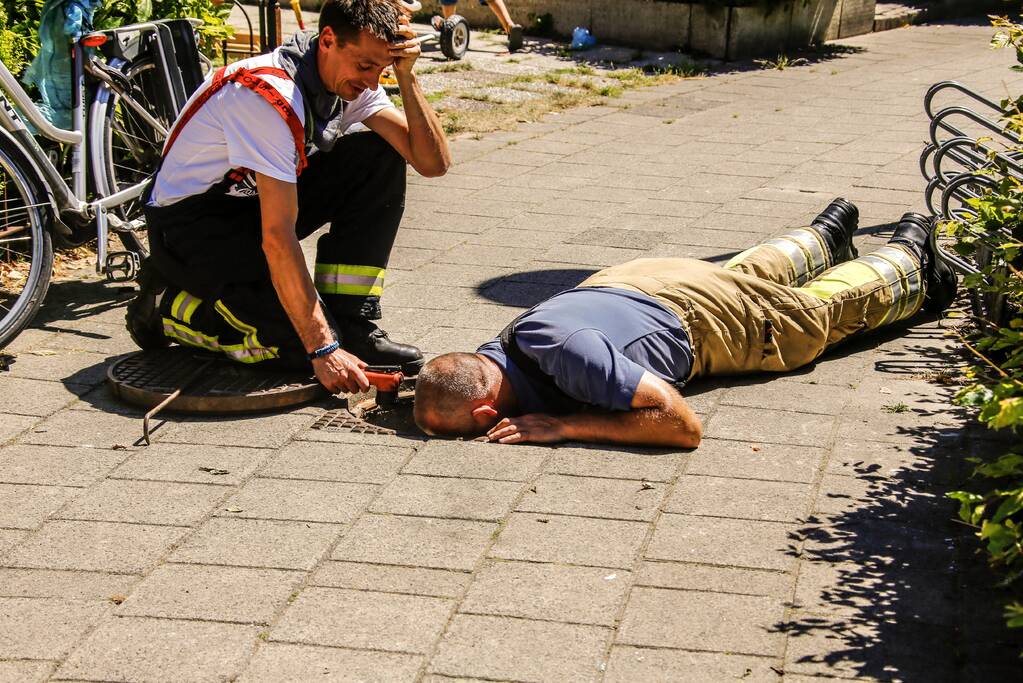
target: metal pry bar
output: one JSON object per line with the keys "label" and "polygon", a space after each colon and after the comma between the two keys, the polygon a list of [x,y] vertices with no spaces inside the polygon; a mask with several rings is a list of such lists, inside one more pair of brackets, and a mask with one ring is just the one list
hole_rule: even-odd
{"label": "metal pry bar", "polygon": [[200,364],[184,381],[179,387],[166,398],[147,412],[143,419],[143,440],[147,446],[151,445],[151,439],[150,420],[164,408],[180,396],[182,392],[186,389],[211,365],[219,359],[217,358],[211,358]]}

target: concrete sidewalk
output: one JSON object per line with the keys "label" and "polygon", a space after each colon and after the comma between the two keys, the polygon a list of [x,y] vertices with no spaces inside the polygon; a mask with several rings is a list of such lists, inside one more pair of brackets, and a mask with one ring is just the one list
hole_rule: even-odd
{"label": "concrete sidewalk", "polygon": [[[1018,679],[1018,644],[1008,644],[990,581],[944,492],[963,482],[963,455],[985,443],[948,405],[942,378],[956,361],[937,321],[863,338],[800,374],[694,384],[689,398],[704,420],[706,441],[693,453],[579,447],[517,447],[311,430],[323,407],[249,418],[206,420],[169,416],[149,448],[137,447],[141,412],[115,403],[101,383],[110,359],[133,349],[120,324],[132,288],[66,280],[55,284],[40,320],[14,344],[17,360],[0,378],[0,502],[0,680],[169,681],[402,680],[613,681],[811,681],[814,677],[941,681]],[[388,275],[385,329],[432,352],[475,348],[525,307],[602,267],[640,256],[695,256],[719,261],[786,226],[804,224],[831,199],[842,194],[861,206],[860,249],[880,245],[902,212],[921,207],[922,183],[916,160],[926,134],[922,95],[933,81],[956,78],[997,98],[1023,84],[1008,68],[1012,54],[987,50],[991,29],[979,24],[914,27],[842,41],[852,49],[826,62],[782,70],[748,70],[623,94],[608,106],[575,110],[505,133],[455,141],[456,166],[441,180],[410,179],[406,216]]]}

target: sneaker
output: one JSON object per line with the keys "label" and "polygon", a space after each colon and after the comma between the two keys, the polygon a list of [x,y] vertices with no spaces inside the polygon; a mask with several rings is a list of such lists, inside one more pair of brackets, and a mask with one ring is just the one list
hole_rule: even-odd
{"label": "sneaker", "polygon": [[843,198],[836,198],[813,220],[811,225],[820,233],[828,245],[831,252],[833,263],[839,263],[858,258],[858,251],[853,242],[853,236],[858,226],[858,209],[854,204]]}
{"label": "sneaker", "polygon": [[508,33],[508,48],[510,52],[515,52],[519,50],[523,47],[523,27],[517,24],[513,24]]}
{"label": "sneaker", "polygon": [[166,289],[166,284],[148,259],[143,261],[138,279],[139,289],[138,294],[127,306],[125,318],[127,330],[132,340],[143,350],[161,349],[170,345],[170,340],[164,335],[162,319],[159,310],[159,297]]}
{"label": "sneaker", "polygon": [[956,299],[958,284],[958,278],[954,270],[939,254],[935,236],[937,221],[918,213],[906,213],[901,219],[889,241],[910,248],[919,259],[926,278],[925,300],[923,306],[924,311],[935,314],[942,312]]}
{"label": "sneaker", "polygon": [[416,376],[424,361],[422,352],[414,346],[392,341],[386,332],[370,321],[360,317],[344,317],[338,319],[337,323],[343,349],[353,354],[368,364],[375,366],[399,366],[406,376]]}

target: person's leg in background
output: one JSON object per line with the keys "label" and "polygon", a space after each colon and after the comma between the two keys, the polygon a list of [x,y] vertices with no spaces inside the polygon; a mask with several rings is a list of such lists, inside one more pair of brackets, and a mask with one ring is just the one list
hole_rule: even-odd
{"label": "person's leg in background", "polygon": [[[508,38],[509,51],[516,51],[522,48],[523,40],[523,27],[513,21],[509,12],[503,0],[479,0],[481,5],[489,6],[501,25]],[[440,0],[443,18],[448,19],[457,12],[457,0]]]}

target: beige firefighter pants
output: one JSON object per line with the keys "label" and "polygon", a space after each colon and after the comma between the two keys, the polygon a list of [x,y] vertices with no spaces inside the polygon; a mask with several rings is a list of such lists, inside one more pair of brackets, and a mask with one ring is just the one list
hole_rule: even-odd
{"label": "beige firefighter pants", "polygon": [[695,259],[657,258],[636,260],[598,272],[579,285],[585,287],[616,287],[642,292],[661,301],[679,316],[691,339],[694,361],[690,377],[769,371],[790,371],[813,361],[827,349],[858,332],[872,329],[909,317],[920,309],[924,296],[924,280],[919,261],[907,248],[892,244],[857,259],[832,266],[826,246],[814,230],[798,229],[743,252],[723,267]]}

